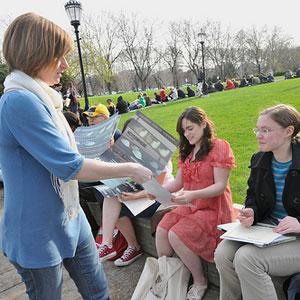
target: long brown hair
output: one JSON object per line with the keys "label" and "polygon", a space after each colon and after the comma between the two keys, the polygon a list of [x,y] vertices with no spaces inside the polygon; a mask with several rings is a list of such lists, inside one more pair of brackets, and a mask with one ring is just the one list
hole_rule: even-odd
{"label": "long brown hair", "polygon": [[198,107],[189,107],[182,113],[178,119],[177,124],[176,130],[179,135],[179,155],[181,160],[184,161],[192,151],[194,149],[194,145],[191,145],[187,139],[184,135],[184,132],[182,126],[182,120],[184,119],[188,120],[193,123],[200,125],[204,122],[206,122],[206,127],[204,128],[201,147],[195,155],[195,160],[202,160],[209,153],[212,148],[212,141],[214,137],[214,125],[212,121],[208,119],[207,115],[203,110]]}

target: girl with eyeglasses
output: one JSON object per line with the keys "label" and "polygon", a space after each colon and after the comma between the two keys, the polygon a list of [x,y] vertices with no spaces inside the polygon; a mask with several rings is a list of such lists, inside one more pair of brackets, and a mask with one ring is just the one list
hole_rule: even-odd
{"label": "girl with eyeglasses", "polygon": [[[300,232],[300,147],[298,134],[300,127],[300,114],[294,107],[281,104],[266,109],[260,113],[254,130],[260,151],[252,156],[250,165],[251,171],[248,181],[248,187],[244,209],[239,212],[238,218],[244,226],[249,227],[259,222],[275,225],[274,231],[281,234],[296,234]],[[237,299],[252,300],[273,300],[278,298],[270,276],[288,276],[300,271],[300,241],[297,239],[291,242],[264,248],[259,248],[254,245],[234,241],[224,240],[220,243],[215,253],[215,260],[220,276],[220,300],[229,299],[233,300]]]}

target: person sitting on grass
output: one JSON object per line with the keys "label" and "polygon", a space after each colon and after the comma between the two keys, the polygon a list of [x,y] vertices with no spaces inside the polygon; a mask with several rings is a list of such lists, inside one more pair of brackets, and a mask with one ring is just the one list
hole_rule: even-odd
{"label": "person sitting on grass", "polygon": [[215,138],[213,125],[203,110],[197,107],[189,107],[181,114],[177,122],[177,131],[179,135],[179,169],[174,180],[164,185],[171,193],[179,191],[171,200],[179,206],[165,215],[158,225],[156,233],[156,245],[158,256],[171,256],[175,252],[192,274],[193,283],[187,295],[187,299],[199,300],[203,298],[207,287],[207,282],[202,267],[202,259],[213,263],[213,253],[220,240],[221,233],[217,228],[217,224],[232,222],[234,217],[229,180],[230,171],[235,165],[233,153],[227,141]]}
{"label": "person sitting on grass", "polygon": [[178,99],[178,95],[177,90],[175,87],[170,87],[170,91],[168,95],[168,99],[171,100],[176,100]]}
{"label": "person sitting on grass", "polygon": [[235,87],[235,85],[233,81],[229,79],[227,79],[226,82],[225,90],[228,90],[236,88]]}
{"label": "person sitting on grass", "polygon": [[110,117],[111,116],[115,114],[116,112],[116,107],[113,102],[112,99],[107,99],[107,108],[109,112]]}
{"label": "person sitting on grass", "polygon": [[117,99],[116,109],[119,114],[123,114],[129,112],[129,104],[128,102],[124,100],[122,96],[119,96]]}
{"label": "person sitting on grass", "polygon": [[220,91],[219,92],[224,90],[224,86],[221,81],[222,80],[218,80],[214,85],[214,89],[215,87],[216,91]]}
{"label": "person sitting on grass", "polygon": [[159,96],[160,95],[161,102],[167,102],[168,101],[166,92],[164,87],[163,86],[160,90]]}
{"label": "person sitting on grass", "polygon": [[152,102],[148,94],[147,93],[143,93],[143,97],[145,100],[146,106],[151,106],[152,104]]}
{"label": "person sitting on grass", "polygon": [[142,94],[138,94],[138,96],[136,100],[132,102],[129,106],[129,109],[130,111],[138,109],[143,108],[146,106],[146,102],[145,99]]}
{"label": "person sitting on grass", "polygon": [[187,96],[186,95],[182,89],[179,88],[177,89],[178,99],[183,99]]}
{"label": "person sitting on grass", "polygon": [[195,95],[195,93],[188,85],[187,90],[187,96],[190,97],[194,97]]}
{"label": "person sitting on grass", "polygon": [[162,103],[160,95],[155,92],[154,93],[154,99],[152,101],[153,104],[161,104]]}

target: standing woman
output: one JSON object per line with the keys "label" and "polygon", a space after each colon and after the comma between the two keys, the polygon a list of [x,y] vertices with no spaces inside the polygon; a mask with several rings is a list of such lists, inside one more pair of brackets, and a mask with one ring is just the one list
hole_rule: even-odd
{"label": "standing woman", "polygon": [[124,176],[133,177],[135,181],[142,182],[150,178],[151,172],[140,165],[131,163],[113,164],[83,158],[77,151],[74,137],[68,124],[62,113],[62,99],[50,86],[59,83],[62,73],[69,67],[65,57],[73,49],[73,39],[62,29],[49,20],[32,13],[27,13],[16,18],[10,25],[5,34],[3,45],[3,54],[11,71],[5,82],[5,92],[0,101],[0,161],[3,173],[4,185],[4,211],[0,228],[2,232],[0,244],[5,254],[21,276],[30,299],[56,300],[61,299],[62,277],[62,264],[67,269],[84,299],[108,299],[108,292],[106,278],[98,258],[95,245],[89,224],[79,204],[78,187],[77,179],[89,181]]}
{"label": "standing woman", "polygon": [[229,144],[225,140],[221,140],[214,137],[213,125],[206,115],[204,111],[197,107],[190,107],[183,112],[177,121],[177,131],[180,137],[179,148],[180,159],[179,164],[179,170],[174,180],[164,186],[171,192],[183,190],[173,197],[173,201],[181,206],[166,214],[158,226],[156,234],[156,245],[159,256],[171,256],[175,252],[190,271],[193,278],[193,284],[188,293],[187,299],[195,300],[202,299],[207,288],[207,280],[203,273],[202,260],[212,262],[214,251],[219,241],[220,232],[216,229],[218,224],[230,222],[233,220],[233,211],[230,187],[228,182],[230,171],[234,166],[234,157]]}
{"label": "standing woman", "polygon": [[[300,115],[296,109],[288,105],[281,104],[267,109],[260,113],[254,130],[260,151],[252,156],[250,165],[251,171],[248,181],[248,187],[244,209],[239,212],[238,218],[243,225],[248,227],[258,222],[262,222],[276,225],[274,231],[281,234],[294,233],[300,233],[300,206],[299,202],[300,196],[300,147],[299,140],[296,136],[300,128]],[[215,259],[220,278],[220,300],[236,299],[253,300],[273,300],[278,298],[270,276],[287,276],[300,271],[300,242],[298,238],[297,240],[265,248],[259,248],[254,245],[225,240],[220,243],[215,254]]]}

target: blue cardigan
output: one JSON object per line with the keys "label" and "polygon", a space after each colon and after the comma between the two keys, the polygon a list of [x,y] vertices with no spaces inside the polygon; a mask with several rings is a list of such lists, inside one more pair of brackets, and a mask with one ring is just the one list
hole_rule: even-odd
{"label": "blue cardigan", "polygon": [[6,92],[1,98],[0,105],[0,163],[2,168],[4,183],[4,211],[0,229],[2,233],[2,245],[4,254],[12,261],[25,268],[42,268],[57,265],[65,258],[74,256],[77,245],[87,239],[91,233],[90,227],[82,210],[74,220],[67,221],[63,203],[52,187],[50,173],[65,181],[72,179],[79,171],[83,163],[83,157],[74,151],[56,128],[52,120],[51,115],[42,101],[29,91],[19,91]]}

